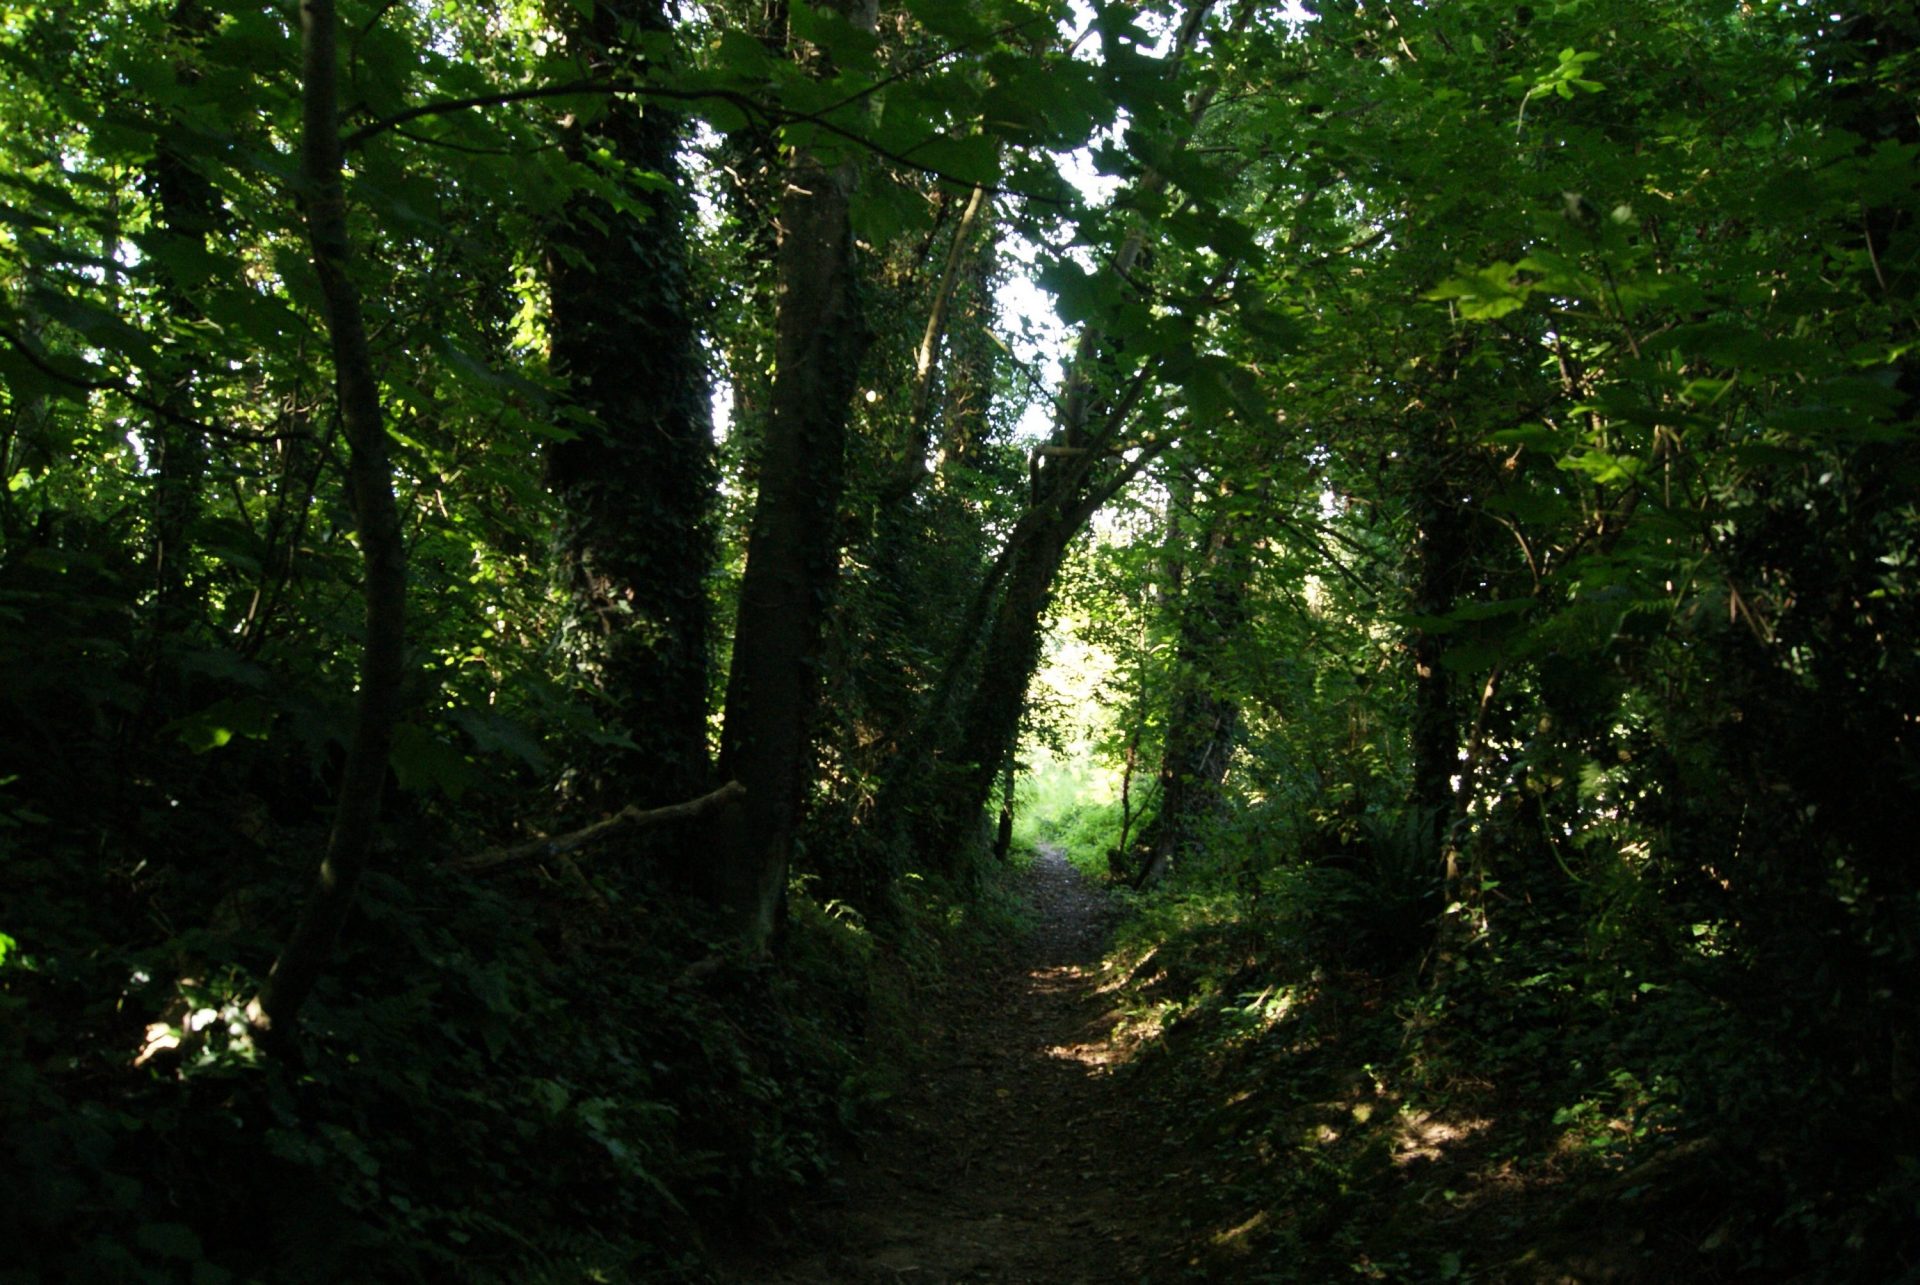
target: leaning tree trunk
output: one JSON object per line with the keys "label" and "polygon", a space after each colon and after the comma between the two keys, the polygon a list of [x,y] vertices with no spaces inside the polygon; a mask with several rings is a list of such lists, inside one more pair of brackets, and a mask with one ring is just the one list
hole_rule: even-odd
{"label": "leaning tree trunk", "polygon": [[1005,587],[981,653],[979,674],[961,720],[957,743],[948,760],[955,768],[938,806],[930,814],[939,832],[924,836],[937,850],[949,853],[949,866],[975,831],[970,822],[987,802],[1008,750],[1015,740],[1029,683],[1039,658],[1045,616],[1064,555],[1085,519],[1076,509],[1053,519],[1016,553],[1005,578]]}
{"label": "leaning tree trunk", "polygon": [[1193,851],[1205,826],[1220,810],[1220,795],[1239,722],[1239,705],[1231,696],[1223,669],[1249,618],[1246,603],[1247,556],[1228,517],[1207,538],[1203,563],[1181,605],[1176,644],[1178,671],[1165,737],[1159,781],[1161,800],[1146,861],[1136,880],[1143,887],[1157,881],[1175,860]]}
{"label": "leaning tree trunk", "polygon": [[[1102,374],[1114,366],[1112,346],[1099,326],[1088,326],[1077,341],[1052,439],[1032,455],[1030,502],[977,595],[917,734],[886,777],[877,806],[883,825],[914,835],[936,864],[956,870],[1017,731],[1028,685],[1037,663],[1047,607],[1067,549],[1091,516],[1157,455],[1159,447],[1139,451],[1129,463],[1117,464],[1110,453],[1147,381],[1143,369],[1125,390],[1105,386]],[[1194,47],[1213,0],[1194,0],[1184,14],[1167,67],[1177,69]],[[1113,276],[1125,282],[1146,248],[1145,232],[1137,227],[1118,247],[1109,264]],[[1159,191],[1167,182],[1165,174],[1149,170],[1135,186],[1139,195]],[[1190,104],[1189,120],[1197,122],[1213,95],[1203,89]],[[1111,397],[1113,409],[1102,418],[1094,409],[1103,397]]]}
{"label": "leaning tree trunk", "polygon": [[[860,364],[867,342],[849,214],[857,167],[851,159],[828,166],[803,148],[793,158],[781,211],[777,256],[776,367],[759,463],[759,489],[750,532],[726,702],[720,773],[746,786],[746,801],[727,815],[710,878],[710,894],[751,949],[765,948],[781,920],[788,866],[812,765],[811,735],[816,699],[815,671],[821,628],[836,576],[839,549],[837,513],[845,482],[846,436]],[[873,0],[840,0],[829,6],[862,30],[874,28]]]}
{"label": "leaning tree trunk", "polygon": [[406,555],[391,479],[386,431],[359,296],[350,274],[351,255],[338,128],[336,14],[332,0],[302,0],[303,58],[303,181],[307,230],[331,346],[339,406],[348,448],[347,487],[363,556],[364,639],[355,718],[327,848],[303,915],[248,1013],[261,1035],[283,1045],[350,911],[356,885],[368,861],[379,815],[405,668]]}
{"label": "leaning tree trunk", "polygon": [[[1092,515],[1157,457],[1163,445],[1141,447],[1130,462],[1119,463],[1113,448],[1146,383],[1147,371],[1138,372],[1125,390],[1100,386],[1097,375],[1107,363],[1107,339],[1090,326],[1078,341],[1053,439],[1031,455],[1029,501],[959,628],[954,646],[920,728],[883,785],[878,810],[893,824],[910,815],[918,822],[905,828],[938,865],[955,870],[973,831],[972,821],[988,801],[1003,758],[1016,743],[1027,687],[1038,663],[1047,609],[1067,550]],[[1144,234],[1136,230],[1114,255],[1114,271],[1123,278],[1145,248]],[[1110,396],[1114,408],[1096,423],[1095,404]]]}
{"label": "leaning tree trunk", "polygon": [[[556,553],[569,608],[562,630],[566,655],[593,691],[600,717],[628,740],[628,746],[582,748],[572,764],[576,800],[594,812],[667,803],[697,794],[707,785],[708,582],[715,558],[710,509],[714,487],[709,394],[690,305],[690,274],[678,192],[650,190],[625,192],[619,206],[595,195],[578,197],[548,239],[552,365],[567,381],[577,436],[549,449],[547,475],[563,506]],[[588,126],[569,126],[564,145],[576,163],[603,146],[622,170],[677,176],[678,121],[661,107],[616,97]],[[569,44],[592,76],[617,75],[639,62],[629,33],[667,31],[666,8],[655,0],[602,0],[584,14],[570,7]]]}

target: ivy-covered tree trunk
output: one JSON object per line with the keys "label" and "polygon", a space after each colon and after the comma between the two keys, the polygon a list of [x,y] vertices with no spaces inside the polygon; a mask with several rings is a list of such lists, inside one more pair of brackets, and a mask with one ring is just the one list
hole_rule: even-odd
{"label": "ivy-covered tree trunk", "polygon": [[[851,158],[830,164],[802,149],[792,159],[780,212],[777,258],[776,367],[758,469],[759,489],[751,526],[726,701],[720,772],[747,787],[746,801],[727,815],[709,884],[711,894],[750,948],[765,947],[779,923],[793,841],[803,812],[812,765],[811,736],[817,689],[816,660],[822,623],[833,591],[839,553],[838,510],[845,484],[847,427],[867,339],[849,211],[858,168]],[[876,16],[871,0],[845,0],[826,6],[860,29],[872,30]]]}
{"label": "ivy-covered tree trunk", "polygon": [[[569,156],[584,167],[601,147],[608,156],[594,190],[577,198],[548,238],[552,365],[567,381],[575,437],[549,449],[548,477],[564,508],[555,554],[569,604],[562,641],[570,660],[594,691],[601,719],[631,745],[583,747],[573,765],[572,795],[594,810],[657,805],[692,797],[708,784],[709,580],[715,557],[710,511],[714,487],[709,393],[693,318],[682,201],[676,190],[638,181],[645,174],[677,179],[678,120],[658,105],[609,98],[601,114],[567,127]],[[653,0],[603,0],[586,13],[569,6],[568,46],[593,76],[631,75],[639,65],[638,40],[669,28],[665,7]]]}
{"label": "ivy-covered tree trunk", "polygon": [[1245,547],[1228,519],[1222,519],[1207,536],[1202,563],[1178,609],[1175,689],[1168,714],[1159,777],[1160,805],[1152,826],[1147,860],[1139,872],[1138,883],[1144,887],[1161,878],[1174,861],[1192,850],[1203,827],[1220,810],[1220,795],[1239,722],[1239,705],[1230,693],[1221,670],[1249,619],[1246,598],[1247,560]]}

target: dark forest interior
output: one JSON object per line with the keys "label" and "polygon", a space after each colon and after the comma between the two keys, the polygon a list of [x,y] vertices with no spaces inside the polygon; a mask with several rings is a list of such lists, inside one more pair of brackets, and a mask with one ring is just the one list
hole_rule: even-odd
{"label": "dark forest interior", "polygon": [[1920,1266],[1920,324],[1920,18],[1896,0],[1329,0],[1287,5],[1204,0],[90,0],[0,7],[0,1164],[0,1281],[1896,1281]]}

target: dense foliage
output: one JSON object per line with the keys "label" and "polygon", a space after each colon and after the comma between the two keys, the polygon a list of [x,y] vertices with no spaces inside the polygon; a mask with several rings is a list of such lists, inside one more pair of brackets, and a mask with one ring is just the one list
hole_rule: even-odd
{"label": "dense foliage", "polygon": [[[1917,20],[1900,4],[1634,0],[1348,4],[751,3],[239,4],[101,0],[0,12],[0,1126],[23,1196],[0,1209],[0,1279],[628,1278],[699,1273],[715,1225],[749,1225],[819,1173],[899,1062],[905,987],[927,983],[938,938],[993,904],[991,817],[1010,799],[1135,898],[1124,952],[1167,1109],[1225,1140],[1206,1201],[1238,1219],[1219,1270],[1297,1279],[1644,1272],[1893,1278],[1916,1264],[1920,867],[1902,856],[1920,716]],[[1050,352],[1009,318],[1026,265],[1074,339]],[[1492,1173],[1558,1195],[1559,1229],[1524,1241]],[[1110,804],[1064,787],[1075,756],[1113,768]],[[1583,1231],[1631,1246],[1583,1268]]]}

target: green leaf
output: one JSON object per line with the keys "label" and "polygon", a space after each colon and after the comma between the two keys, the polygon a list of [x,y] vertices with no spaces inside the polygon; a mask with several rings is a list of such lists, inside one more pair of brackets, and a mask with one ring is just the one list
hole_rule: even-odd
{"label": "green leaf", "polygon": [[418,724],[406,723],[397,728],[389,760],[402,788],[409,790],[437,790],[456,800],[481,779],[478,770],[459,750]]}
{"label": "green leaf", "polygon": [[1455,301],[1463,318],[1473,320],[1495,320],[1524,306],[1535,286],[1516,277],[1518,266],[1510,263],[1497,262],[1486,267],[1442,282],[1423,295],[1425,299],[1437,301]]}
{"label": "green leaf", "polygon": [[1463,621],[1489,621],[1527,615],[1541,607],[1541,601],[1536,597],[1521,598],[1469,603],[1457,608],[1452,614],[1455,619]]}
{"label": "green leaf", "polygon": [[43,316],[68,327],[94,347],[124,356],[143,366],[158,364],[159,356],[153,341],[142,331],[128,324],[112,311],[84,298],[46,290],[36,290],[31,295],[31,306]]}
{"label": "green leaf", "polygon": [[471,738],[479,752],[510,755],[536,771],[546,772],[549,758],[536,739],[517,723],[491,710],[482,708],[461,708],[448,713],[449,721]]}
{"label": "green leaf", "polygon": [[930,209],[923,193],[884,174],[874,182],[862,184],[853,197],[849,214],[855,234],[860,240],[874,247],[886,247],[901,237],[922,230],[930,221]]}
{"label": "green leaf", "polygon": [[1059,314],[1063,320],[1073,324],[1085,323],[1096,319],[1119,301],[1119,291],[1110,274],[1098,271],[1088,272],[1070,259],[1060,258],[1042,266],[1038,274],[1038,285],[1055,295]]}
{"label": "green leaf", "polygon": [[999,176],[999,141],[986,134],[963,138],[937,138],[912,150],[908,157],[911,162],[923,166],[945,178],[962,183],[988,185],[995,183]]}
{"label": "green leaf", "polygon": [[824,7],[817,7],[803,1],[788,7],[789,28],[792,36],[824,49],[839,70],[870,70],[877,67],[878,35],[853,25],[837,12]]}
{"label": "green leaf", "polygon": [[552,1079],[540,1078],[532,1081],[532,1088],[535,1099],[548,1115],[557,1116],[566,1108],[572,1097],[568,1087]]}
{"label": "green leaf", "polygon": [[270,734],[276,711],[264,701],[242,697],[223,699],[199,712],[175,721],[167,727],[193,753],[198,754],[226,746],[236,738],[264,741]]}
{"label": "green leaf", "polygon": [[779,68],[762,40],[742,31],[730,30],[722,33],[712,47],[712,67],[715,72],[737,83],[751,84],[769,81]]}
{"label": "green leaf", "polygon": [[931,33],[959,43],[970,43],[988,37],[993,29],[978,18],[975,0],[915,0],[908,7],[914,18]]}
{"label": "green leaf", "polygon": [[1558,463],[1561,468],[1586,474],[1598,483],[1603,484],[1635,480],[1645,473],[1649,467],[1647,461],[1636,456],[1615,454],[1595,448],[1562,459]]}

